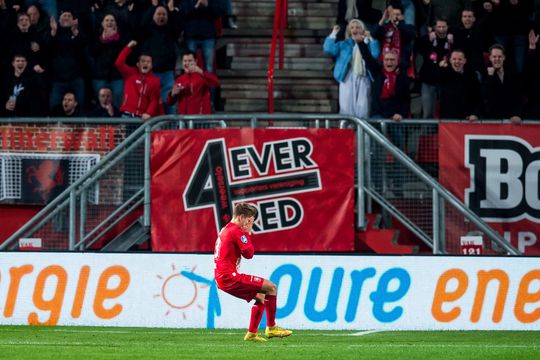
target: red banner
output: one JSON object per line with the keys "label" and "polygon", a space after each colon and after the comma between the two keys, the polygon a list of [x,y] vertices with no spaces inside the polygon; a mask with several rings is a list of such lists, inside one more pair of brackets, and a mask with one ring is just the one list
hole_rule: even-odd
{"label": "red banner", "polygon": [[260,210],[253,231],[256,251],[354,251],[354,135],[352,130],[320,129],[212,129],[208,130],[173,130],[153,132],[151,154],[152,234],[152,247],[154,251],[211,252],[219,230],[231,219],[233,205],[244,200],[253,204]]}
{"label": "red banner", "polygon": [[540,250],[540,191],[538,178],[540,174],[540,127],[534,125],[441,123],[439,127],[439,174],[440,182],[467,205],[472,210],[526,255],[540,255]]}

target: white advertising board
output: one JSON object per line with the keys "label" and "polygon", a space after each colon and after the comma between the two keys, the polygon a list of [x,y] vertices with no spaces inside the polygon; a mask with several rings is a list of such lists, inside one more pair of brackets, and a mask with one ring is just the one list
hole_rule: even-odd
{"label": "white advertising board", "polygon": [[[477,257],[387,256],[257,255],[251,260],[242,262],[241,271],[270,279],[278,285],[278,301],[277,320],[280,325],[295,329],[401,329],[429,330],[433,329],[540,330],[540,260],[532,257]],[[246,328],[249,322],[250,304],[218,290],[213,279],[213,255],[177,254],[22,253],[0,253],[0,324],[26,324],[201,328]]]}

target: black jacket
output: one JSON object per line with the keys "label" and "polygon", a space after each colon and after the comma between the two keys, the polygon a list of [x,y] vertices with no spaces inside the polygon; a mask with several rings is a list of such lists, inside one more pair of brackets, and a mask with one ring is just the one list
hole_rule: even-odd
{"label": "black jacket", "polygon": [[488,119],[507,119],[515,115],[522,116],[521,93],[521,83],[516,73],[505,67],[504,70],[504,82],[501,82],[497,74],[490,76],[486,74],[483,78],[482,88],[485,116]]}
{"label": "black jacket", "polygon": [[447,38],[441,39],[437,37],[433,42],[430,41],[428,35],[424,35],[418,42],[418,51],[421,55],[423,59],[423,63],[420,72],[420,78],[422,82],[432,85],[436,84],[438,77],[438,72],[439,64],[443,59],[448,59],[452,46],[448,43]]}
{"label": "black jacket", "polygon": [[[32,69],[28,68],[17,78],[12,72],[6,76],[0,92],[0,112],[3,116],[12,117],[33,117],[46,116],[48,108],[48,99],[44,84],[39,75],[35,74]],[[15,111],[8,111],[5,107],[9,97],[17,94]]]}
{"label": "black jacket", "polygon": [[51,37],[50,44],[50,58],[49,73],[52,81],[71,81],[83,75],[86,66],[85,49],[85,40],[81,32],[75,37],[70,28],[63,28],[59,26],[55,37]]}
{"label": "black jacket", "polygon": [[470,115],[475,115],[479,117],[481,114],[481,103],[482,103],[480,83],[475,73],[466,68],[463,74],[454,71],[449,64],[447,68],[440,68],[439,73],[440,107],[440,119],[464,119]]}
{"label": "black jacket", "polygon": [[226,11],[225,6],[225,2],[222,0],[209,1],[207,7],[194,8],[198,0],[183,0],[181,4],[181,15],[184,20],[184,38],[186,39],[203,40],[216,38],[216,34],[215,21],[217,17],[225,15]]}
{"label": "black jacket", "polygon": [[144,25],[144,37],[141,44],[141,53],[152,55],[153,72],[173,71],[175,67],[177,57],[175,44],[179,37],[180,31],[177,11],[172,12],[168,11],[168,24],[160,27],[153,22],[152,18],[155,8],[151,7],[146,13],[143,21]]}

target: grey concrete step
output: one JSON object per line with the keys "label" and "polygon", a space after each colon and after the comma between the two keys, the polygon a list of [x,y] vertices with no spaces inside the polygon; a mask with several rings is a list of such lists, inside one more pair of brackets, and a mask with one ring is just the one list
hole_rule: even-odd
{"label": "grey concrete step", "polygon": [[[230,38],[239,37],[244,38],[248,37],[257,38],[265,38],[272,39],[273,26],[266,22],[265,28],[261,28],[261,26],[251,27],[242,26],[238,29],[224,29],[223,34],[224,38]],[[310,29],[302,29],[294,28],[284,29],[284,36],[288,39],[308,38],[313,39],[323,38],[331,33],[332,25],[330,27],[318,30]]]}
{"label": "grey concrete step", "polygon": [[[328,58],[284,58],[283,65],[284,70],[314,70],[323,71],[331,69],[333,64],[332,59]],[[231,70],[244,70],[267,69],[269,61],[267,57],[234,57],[231,66]],[[276,61],[274,67],[278,70],[278,61]]]}
{"label": "grey concrete step", "polygon": [[[316,100],[276,99],[274,105],[274,111],[279,112],[300,112],[313,113],[319,112],[323,113],[336,112],[337,103],[332,100]],[[227,99],[225,106],[225,112],[268,112],[268,103],[266,99]]]}
{"label": "grey concrete step", "polygon": [[[310,16],[308,17],[290,17],[286,28],[290,30],[325,30],[330,33],[335,23],[335,17]],[[273,16],[259,16],[239,17],[237,20],[237,24],[241,30],[243,28],[254,29],[273,29],[273,25],[274,17]]]}
{"label": "grey concrete step", "polygon": [[[324,77],[304,78],[300,79],[296,78],[289,78],[279,77],[274,79],[274,86],[296,86],[300,84],[307,87],[326,87],[337,86],[337,82],[331,77]],[[258,77],[254,78],[228,78],[226,82],[220,84],[222,88],[230,87],[241,88],[244,86],[249,86],[256,87],[267,86],[267,77]]]}
{"label": "grey concrete step", "polygon": [[[287,12],[289,19],[295,17],[317,16],[337,18],[337,6],[332,3],[309,3],[311,4],[295,2],[296,3],[289,3],[288,12]],[[239,2],[233,1],[233,13],[239,18],[249,16],[274,16],[275,10],[275,3],[262,3],[258,2],[255,6],[250,2]]]}
{"label": "grey concrete step", "polygon": [[[271,45],[268,41],[267,43],[229,43],[226,50],[227,56],[236,56],[240,57],[255,56],[263,56],[268,57],[271,49]],[[322,48],[322,44],[308,44],[286,43],[284,45],[284,57],[294,57],[298,58],[307,57],[328,57],[324,52]],[[279,49],[277,49],[276,56],[279,56]]]}
{"label": "grey concrete step", "polygon": [[[274,73],[274,79],[283,78],[315,78],[332,79],[332,71],[330,70],[318,71],[292,70],[276,70]],[[268,76],[267,70],[243,70],[223,69],[218,71],[218,76],[220,79],[231,78],[267,78]]]}
{"label": "grey concrete step", "polygon": [[[299,88],[289,87],[274,87],[274,99],[312,99],[316,100],[333,99],[337,99],[337,89],[332,88],[318,89],[309,89],[302,86],[297,87]],[[227,99],[268,99],[268,92],[266,88],[259,87],[255,87],[251,89],[245,88],[225,89],[221,88],[221,96]]]}

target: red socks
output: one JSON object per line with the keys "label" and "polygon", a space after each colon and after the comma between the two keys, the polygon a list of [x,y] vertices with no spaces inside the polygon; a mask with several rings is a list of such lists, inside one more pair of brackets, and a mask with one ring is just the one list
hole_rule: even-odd
{"label": "red socks", "polygon": [[251,315],[249,327],[248,331],[252,333],[257,333],[258,329],[263,313],[265,309],[265,304],[263,303],[255,302],[255,303],[252,307],[251,311]]}
{"label": "red socks", "polygon": [[267,326],[270,327],[276,326],[275,325],[276,310],[277,304],[276,306],[277,299],[276,295],[265,295],[266,314],[267,318]]}

